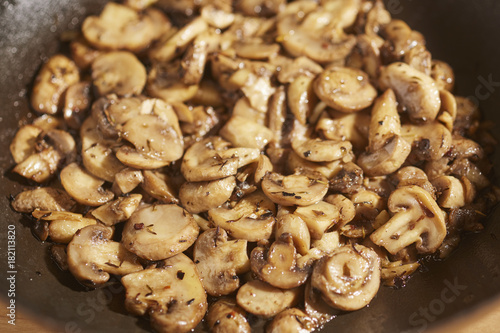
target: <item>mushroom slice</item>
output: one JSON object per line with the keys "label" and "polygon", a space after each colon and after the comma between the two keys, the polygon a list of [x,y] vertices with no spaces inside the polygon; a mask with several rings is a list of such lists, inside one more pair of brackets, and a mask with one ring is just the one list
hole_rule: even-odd
{"label": "mushroom slice", "polygon": [[184,102],[190,100],[195,97],[198,91],[199,87],[197,84],[191,84],[189,85],[184,83],[181,76],[181,60],[179,59],[166,63],[154,63],[152,68],[148,76],[147,91],[149,95],[159,98],[169,102]]}
{"label": "mushroom slice", "polygon": [[337,248],[332,254],[323,258],[316,263],[311,278],[311,287],[320,291],[324,301],[336,309],[347,311],[352,311],[360,309],[369,304],[378,291],[380,284],[380,260],[376,252],[369,248],[356,244]]}
{"label": "mushroom slice", "polygon": [[416,243],[417,250],[421,253],[432,253],[438,249],[447,234],[444,214],[428,192],[418,186],[413,185],[399,188],[393,192],[389,198],[388,205],[389,210],[394,214],[388,222],[380,227],[370,235],[370,239],[377,245],[385,247],[391,254],[395,254],[409,245]]}
{"label": "mushroom slice", "polygon": [[438,200],[437,201],[440,207],[445,208],[462,208],[465,204],[465,190],[462,182],[458,179],[452,176],[445,176],[443,175],[432,180],[432,185],[436,188]]}
{"label": "mushroom slice", "polygon": [[87,81],[82,81],[84,82],[79,82],[72,85],[67,88],[64,98],[63,116],[66,123],[70,127],[74,129],[80,128],[82,122],[86,115],[86,113],[90,106],[92,101],[90,89],[91,87],[91,83]]}
{"label": "mushroom slice", "polygon": [[13,171],[26,178],[34,181],[40,183],[47,181],[56,171],[61,161],[61,154],[56,150],[52,147],[48,147],[40,152],[32,155],[27,158],[23,161],[14,167]]}
{"label": "mushroom slice", "polygon": [[30,125],[23,125],[17,132],[10,145],[10,151],[12,155],[15,162],[20,163],[22,162],[32,155],[36,153],[36,145],[38,137],[42,133],[42,129],[36,126]]}
{"label": "mushroom slice", "polygon": [[97,92],[102,96],[109,94],[114,93],[120,96],[135,95],[139,95],[142,91],[146,83],[147,76],[145,67],[132,53],[124,51],[115,51],[101,55],[95,59],[92,65],[92,77],[94,86],[97,88]]}
{"label": "mushroom slice", "polygon": [[207,23],[213,27],[220,29],[224,29],[228,27],[233,23],[235,19],[235,15],[222,9],[217,7],[216,5],[209,4],[202,7],[200,12],[201,16]]}
{"label": "mushroom slice", "polygon": [[121,222],[125,221],[130,218],[134,211],[138,208],[140,203],[141,203],[142,195],[138,194],[132,194],[127,196],[121,197],[111,202],[109,202],[95,209],[91,213],[94,217],[106,225],[111,226]]}
{"label": "mushroom slice", "polygon": [[82,162],[86,170],[93,175],[109,182],[113,182],[116,174],[127,167],[119,161],[115,155],[111,145],[104,141],[102,142],[96,143],[85,149],[82,148],[81,157],[82,155]]}
{"label": "mushroom slice", "polygon": [[314,85],[314,89],[318,98],[334,109],[343,112],[357,112],[370,106],[373,102],[377,95],[377,91],[370,83],[367,74],[358,69],[343,67],[331,67],[321,73],[315,80]]}
{"label": "mushroom slice", "polygon": [[407,141],[412,144],[412,153],[417,155],[419,160],[423,159],[428,160],[437,160],[443,157],[450,149],[452,145],[452,136],[449,130],[442,124],[436,121],[418,125],[408,124],[402,125],[401,136]]}
{"label": "mushroom slice", "polygon": [[304,296],[304,307],[305,311],[310,318],[312,318],[317,326],[321,326],[325,324],[334,318],[339,314],[339,310],[333,308],[323,300],[321,292],[319,290],[312,288],[311,284],[311,280],[310,278],[306,284]]}
{"label": "mushroom slice", "polygon": [[147,260],[160,260],[172,257],[190,247],[195,241],[199,233],[199,228],[192,215],[177,205],[166,205],[162,204],[145,207],[134,212],[125,225],[122,235],[122,244],[130,251]]}
{"label": "mushroom slice", "polygon": [[71,57],[80,70],[85,70],[89,68],[91,64],[102,52],[94,48],[85,40],[83,36],[79,36],[74,40],[70,42],[70,49]]}
{"label": "mushroom slice", "polygon": [[440,109],[441,103],[439,92],[433,79],[416,69],[404,63],[395,62],[382,69],[379,81],[380,88],[385,90],[389,88],[393,89],[397,96],[398,100],[407,110],[411,120],[415,122],[422,122],[433,121],[436,117]]}
{"label": "mushroom slice", "polygon": [[121,281],[126,290],[125,306],[128,311],[136,315],[149,315],[152,327],[157,331],[162,333],[173,332],[179,332],[186,333],[194,329],[203,318],[207,309],[207,298],[194,263],[185,255],[181,253],[174,257],[164,260],[141,271],[123,276]]}
{"label": "mushroom slice", "polygon": [[235,332],[242,333],[251,333],[251,328],[246,317],[246,313],[242,308],[237,305],[235,300],[228,298],[222,298],[211,305],[207,314],[206,319],[210,332],[217,333]]}
{"label": "mushroom slice", "polygon": [[291,308],[283,311],[274,317],[271,323],[266,327],[266,333],[298,332],[302,333],[311,332],[315,330],[316,326],[312,318],[305,313],[301,310],[297,308]]}
{"label": "mushroom slice", "polygon": [[[256,148],[261,150],[273,139],[273,132],[265,126],[252,121],[244,117],[233,115],[226,123],[219,133],[222,137],[232,143],[236,147]],[[245,132],[245,136],[241,134]]]}
{"label": "mushroom slice", "polygon": [[275,238],[278,239],[284,234],[290,234],[292,238],[294,245],[296,249],[299,254],[304,255],[309,251],[311,239],[308,227],[306,223],[298,216],[294,214],[286,214],[279,217],[276,224]]}
{"label": "mushroom slice", "polygon": [[294,122],[294,128],[291,139],[291,144],[293,149],[298,156],[312,162],[330,162],[343,159],[352,154],[352,144],[348,141],[343,141],[323,140],[319,138],[311,139],[309,134],[311,131],[297,120]]}
{"label": "mushroom slice", "polygon": [[438,60],[433,59],[431,64],[431,77],[435,80],[437,87],[441,90],[446,90],[451,92],[453,90],[455,82],[455,78],[453,70],[450,65],[445,62]]}
{"label": "mushroom slice", "polygon": [[36,208],[44,211],[70,211],[77,203],[64,191],[60,189],[49,187],[44,187],[31,190],[27,190],[17,194],[11,202],[12,208],[18,212],[27,213],[32,213]]}
{"label": "mushroom slice", "polygon": [[394,181],[397,187],[401,187],[411,185],[415,185],[419,186],[429,192],[434,199],[436,196],[436,190],[433,185],[428,179],[427,175],[422,169],[415,167],[411,166],[407,166],[402,168],[396,172],[393,176]]}
{"label": "mushroom slice", "polygon": [[179,191],[179,198],[182,204],[189,212],[194,214],[207,211],[220,206],[229,200],[236,186],[236,181],[234,176],[228,177],[216,180],[204,182],[187,182],[182,185]]}
{"label": "mushroom slice", "polygon": [[136,188],[140,184],[141,184],[144,179],[143,175],[140,170],[130,168],[126,168],[115,174],[115,177],[113,185],[113,190],[117,190],[121,193],[125,194],[130,192]]}
{"label": "mushroom slice", "polygon": [[288,106],[292,113],[301,124],[305,125],[309,116],[310,116],[317,103],[317,98],[314,92],[313,84],[314,80],[314,77],[304,75],[300,75],[292,81],[288,87],[287,92],[287,96]]}
{"label": "mushroom slice", "polygon": [[71,163],[64,168],[60,173],[61,183],[68,194],[81,204],[92,206],[99,206],[113,199],[114,195],[112,192],[103,188],[104,180],[101,179],[94,176],[89,173],[76,163]]}
{"label": "mushroom slice", "polygon": [[282,64],[280,72],[278,74],[278,80],[284,84],[293,82],[297,78],[301,76],[314,77],[322,72],[323,70],[322,66],[305,56],[299,56],[301,57],[294,58],[291,62],[288,57],[284,59],[288,60]]}
{"label": "mushroom slice", "polygon": [[193,250],[193,258],[201,278],[203,286],[208,294],[214,296],[228,295],[239,288],[240,282],[238,275],[249,271],[250,267],[250,262],[247,253],[247,241],[239,239],[230,241],[225,230],[218,228],[213,228],[206,231],[200,235],[195,243]]}
{"label": "mushroom slice", "polygon": [[84,284],[93,287],[101,285],[109,280],[110,274],[123,275],[143,270],[142,266],[139,262],[138,257],[128,251],[119,243],[110,240],[112,233],[112,229],[108,227],[96,224],[86,227],[77,231],[67,248],[68,264],[68,268],[75,278]]}
{"label": "mushroom slice", "polygon": [[90,16],[85,19],[82,28],[83,35],[90,44],[99,49],[108,50],[114,50],[125,49],[134,52],[138,52],[145,48],[170,28],[170,22],[160,11],[152,9],[147,9],[141,14],[134,10],[126,6],[115,3],[107,3],[99,16]]}
{"label": "mushroom slice", "polygon": [[219,137],[214,136],[195,143],[185,152],[181,167],[181,171],[185,178],[191,182],[216,180],[237,174],[237,169],[251,163],[257,162],[261,151],[255,148],[229,148],[229,143]]}
{"label": "mushroom slice", "polygon": [[80,214],[62,211],[48,211],[36,209],[32,212],[33,217],[39,220],[46,221],[48,224],[48,235],[53,242],[66,244],[70,242],[78,230],[90,225],[97,225],[97,220],[90,218],[85,218]]}
{"label": "mushroom slice", "polygon": [[300,217],[307,225],[312,239],[321,239],[326,230],[340,222],[340,210],[338,206],[329,203],[324,201],[320,201],[316,203],[308,206],[303,207],[299,207],[295,210],[294,214]]}
{"label": "mushroom slice", "polygon": [[288,289],[297,287],[305,283],[309,275],[309,271],[308,267],[302,268],[297,267],[297,255],[292,235],[288,233],[284,233],[272,244],[268,250],[261,246],[257,246],[252,250],[250,258],[251,266],[252,271],[262,280],[277,288]]}
{"label": "mushroom slice", "polygon": [[337,111],[328,110],[329,117],[321,117],[316,124],[316,131],[320,133],[326,139],[337,141],[349,141],[356,150],[364,150],[368,144],[367,139],[369,131],[369,126],[371,117],[369,113],[362,111],[354,113],[345,113]]}
{"label": "mushroom slice", "polygon": [[58,54],[50,58],[42,67],[35,80],[31,98],[31,105],[38,112],[50,114],[56,114],[61,104],[61,99],[63,94],[69,86],[78,82],[80,79],[79,71],[74,62],[65,56]]}
{"label": "mushroom slice", "polygon": [[341,16],[334,12],[325,10],[312,1],[301,1],[288,4],[286,8],[278,18],[277,27],[278,39],[289,53],[295,57],[306,56],[320,63],[329,63],[342,60],[349,54],[356,43],[356,39],[354,36],[343,34],[341,26],[346,23],[340,24],[338,20]]}
{"label": "mushroom slice", "polygon": [[208,31],[196,37],[193,42],[188,48],[183,57],[181,63],[180,78],[185,85],[199,85],[205,70],[205,67],[209,52],[217,49],[219,42],[219,36],[215,33]]}
{"label": "mushroom slice", "polygon": [[389,174],[398,170],[406,160],[411,151],[409,143],[400,136],[393,136],[383,147],[376,151],[371,153],[362,153],[358,158],[357,162],[367,176],[381,176]]}
{"label": "mushroom slice", "polygon": [[213,224],[227,231],[231,237],[238,239],[243,239],[252,242],[269,239],[272,235],[275,219],[274,217],[276,210],[274,203],[270,200],[260,191],[256,191],[244,197],[232,208],[222,207],[210,209],[208,214]]}
{"label": "mushroom slice", "polygon": [[238,305],[248,312],[260,316],[267,318],[274,316],[287,308],[292,307],[298,303],[300,288],[296,288],[288,290],[283,290],[272,286],[260,280],[252,280],[243,285],[238,291],[236,298]]}
{"label": "mushroom slice", "polygon": [[177,191],[172,184],[174,179],[165,173],[157,171],[147,170],[142,170],[142,181],[141,188],[154,198],[164,203],[173,204],[178,204],[179,200],[177,197]]}
{"label": "mushroom slice", "polygon": [[445,125],[447,129],[451,132],[453,132],[454,123],[456,119],[457,115],[457,103],[455,98],[453,94],[448,91],[444,90],[440,90],[441,108],[437,118],[438,121]]}
{"label": "mushroom slice", "polygon": [[[154,163],[156,168],[158,164],[162,164],[160,167],[168,164],[181,158],[183,154],[183,139],[175,128],[177,124],[169,122],[162,118],[155,115],[146,114],[137,116],[127,121],[122,129],[122,136],[128,141],[133,144],[137,153],[141,155],[145,156],[146,160],[158,160],[158,163]],[[120,148],[121,153],[117,153],[117,158],[121,160],[123,163],[133,167],[136,167],[131,164],[135,162],[125,157],[126,148]],[[152,168],[147,166],[143,166],[143,168]],[[139,165],[142,161],[137,160]]]}
{"label": "mushroom slice", "polygon": [[315,203],[321,200],[326,194],[328,190],[328,181],[324,176],[317,172],[313,172],[305,170],[300,170],[292,175],[286,176],[276,173],[269,173],[263,178],[261,186],[264,193],[274,202],[281,205],[286,206],[298,205],[299,206],[307,206]]}

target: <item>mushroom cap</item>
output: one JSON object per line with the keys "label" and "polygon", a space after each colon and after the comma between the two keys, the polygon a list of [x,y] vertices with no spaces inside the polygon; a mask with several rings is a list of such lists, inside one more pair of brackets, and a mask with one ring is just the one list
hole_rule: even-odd
{"label": "mushroom cap", "polygon": [[102,187],[105,181],[92,175],[76,163],[72,163],[63,168],[60,174],[61,183],[68,194],[78,202],[85,205],[94,206],[99,206],[113,199],[114,195],[111,191],[107,190]]}
{"label": "mushroom cap", "polygon": [[332,254],[323,258],[316,263],[311,278],[311,286],[321,292],[323,300],[331,306],[339,310],[350,311],[358,310],[369,304],[378,291],[380,283],[380,264],[378,255],[371,249],[358,244],[348,245],[335,249]]}
{"label": "mushroom cap", "polygon": [[236,181],[234,176],[206,182],[185,182],[179,190],[179,198],[183,206],[191,213],[195,214],[209,210],[220,206],[230,199],[231,196],[236,185]]}
{"label": "mushroom cap", "polygon": [[121,241],[125,248],[143,258],[149,260],[160,260],[171,257],[179,253],[184,251],[194,243],[199,233],[199,228],[192,215],[179,206],[171,204],[169,205],[162,204],[145,207],[134,212],[123,228]]}
{"label": "mushroom cap", "polygon": [[120,279],[126,290],[125,305],[128,311],[137,315],[149,314],[152,326],[156,331],[164,333],[171,332],[189,332],[199,324],[203,318],[207,309],[207,298],[194,263],[185,255],[181,253],[166,259],[139,272],[129,274]]}
{"label": "mushroom cap", "polygon": [[216,333],[234,332],[243,333],[251,333],[251,328],[246,317],[246,313],[242,308],[237,305],[236,300],[228,298],[222,298],[211,305],[207,314],[206,319],[209,328],[211,332]]}
{"label": "mushroom cap", "polygon": [[381,148],[371,153],[365,152],[360,155],[357,162],[367,176],[382,176],[390,174],[398,170],[403,164],[405,162],[411,151],[411,147],[409,143],[400,136],[395,135]]}
{"label": "mushroom cap", "polygon": [[43,187],[31,190],[27,190],[20,193],[15,196],[13,201],[11,202],[12,208],[18,212],[27,213],[31,213],[36,209],[47,211],[70,211],[77,203],[63,190],[51,187]]}
{"label": "mushroom cap", "polygon": [[318,98],[334,109],[343,112],[356,112],[364,109],[370,106],[373,102],[377,95],[376,89],[372,86],[366,73],[358,69],[343,67],[330,67],[321,73],[315,80],[314,85],[314,89]]}
{"label": "mushroom cap", "polygon": [[266,333],[271,333],[292,332],[303,333],[312,332],[316,326],[312,318],[305,313],[301,310],[297,308],[291,308],[283,311],[274,317],[271,323],[266,327]]}
{"label": "mushroom cap", "polygon": [[142,266],[139,262],[138,257],[128,251],[119,243],[110,240],[113,231],[111,228],[97,224],[84,227],[84,228],[77,231],[67,248],[68,267],[73,276],[81,282],[90,286],[94,286],[102,284],[108,281],[110,274],[122,275],[143,270]]}
{"label": "mushroom cap", "polygon": [[36,153],[35,147],[37,139],[42,132],[42,129],[36,126],[32,125],[24,125],[19,129],[11,142],[10,147],[10,151],[13,158],[16,163],[20,163],[27,159],[30,156]]}
{"label": "mushroom cap", "polygon": [[225,229],[213,228],[204,232],[200,235],[195,243],[193,250],[193,258],[201,278],[204,287],[207,293],[213,296],[218,296],[227,295],[238,289],[240,282],[238,275],[244,273],[250,269],[250,262],[247,253],[247,241],[239,239],[237,240],[229,240]]}
{"label": "mushroom cap", "polygon": [[389,221],[380,227],[370,235],[370,239],[377,245],[385,247],[391,254],[395,254],[411,244],[416,243],[417,250],[421,253],[432,253],[437,250],[443,241],[447,233],[446,225],[444,215],[439,207],[432,197],[430,193],[418,186],[412,185],[398,188],[390,195],[388,202],[388,208],[394,214]]}

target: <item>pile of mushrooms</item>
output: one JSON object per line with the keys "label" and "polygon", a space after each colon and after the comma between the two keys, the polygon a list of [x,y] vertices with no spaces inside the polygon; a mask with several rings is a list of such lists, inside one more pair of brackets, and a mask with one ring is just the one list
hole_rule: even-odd
{"label": "pile of mushrooms", "polygon": [[81,283],[92,288],[104,287],[112,275],[118,278],[126,289],[125,306],[132,315],[147,316],[157,332],[189,332],[205,318],[205,326],[212,332],[250,332],[249,313],[268,321],[267,332],[308,332],[318,329],[341,312],[362,309],[375,297],[381,283],[400,288],[418,267],[422,256],[446,257],[457,246],[461,232],[481,230],[481,219],[498,200],[500,193],[490,182],[491,164],[487,158],[497,144],[481,121],[478,108],[468,99],[453,95],[454,73],[448,64],[432,58],[422,35],[400,20],[393,19],[380,0],[266,0],[211,1],[129,0],[107,3],[100,14],[85,19],[80,34],[69,43],[70,54],[56,54],[43,65],[34,82],[31,103],[35,116],[19,128],[10,147],[15,165],[11,171],[23,177],[26,190],[12,198],[13,210],[31,215],[38,238],[52,243],[52,255]]}

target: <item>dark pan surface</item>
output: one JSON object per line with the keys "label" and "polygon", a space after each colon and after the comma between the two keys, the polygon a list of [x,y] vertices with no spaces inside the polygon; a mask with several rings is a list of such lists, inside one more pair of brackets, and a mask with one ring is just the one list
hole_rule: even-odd
{"label": "dark pan surface", "polygon": [[[98,12],[105,1],[89,0],[72,1],[68,0],[11,0],[0,3],[0,175],[1,179],[0,216],[0,297],[6,298],[9,287],[7,283],[7,225],[16,225],[16,306],[27,308],[44,320],[58,332],[144,332],[149,330],[149,324],[145,321],[126,315],[122,305],[124,297],[121,288],[116,288],[87,292],[67,273],[61,272],[49,257],[48,246],[34,239],[29,228],[30,221],[13,212],[9,205],[9,195],[18,193],[29,184],[10,173],[13,163],[8,148],[19,122],[27,117],[29,110],[27,100],[30,82],[43,60],[58,51],[59,45],[57,39],[61,32],[77,27],[85,15]],[[458,250],[444,262],[429,262],[423,271],[414,275],[405,288],[398,290],[383,287],[368,308],[336,318],[323,330],[342,332],[384,332],[421,331],[427,327],[463,315],[487,301],[500,298],[500,226],[497,222],[500,218],[498,208],[489,218],[484,232],[466,236]],[[429,49],[435,58],[449,62],[455,70],[457,77],[457,94],[478,98],[484,117],[497,123],[494,135],[500,139],[500,72],[500,2],[493,0],[472,1],[468,0],[387,0],[388,8],[394,16],[403,18],[426,36]],[[499,153],[495,155],[495,166],[500,171]]]}

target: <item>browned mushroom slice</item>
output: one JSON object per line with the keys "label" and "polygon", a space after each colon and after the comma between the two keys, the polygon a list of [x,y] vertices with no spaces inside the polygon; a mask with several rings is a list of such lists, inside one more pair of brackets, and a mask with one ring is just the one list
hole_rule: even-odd
{"label": "browned mushroom slice", "polygon": [[459,208],[464,206],[466,198],[465,194],[465,190],[464,186],[460,180],[452,176],[445,176],[443,175],[432,180],[432,184],[436,189],[438,198],[437,202],[441,208]]}
{"label": "browned mushroom slice", "polygon": [[355,113],[345,113],[337,111],[336,112],[329,110],[330,117],[321,117],[316,124],[316,129],[321,135],[327,139],[337,141],[349,141],[356,150],[364,150],[368,143],[367,139],[369,130],[369,126],[371,117],[369,113],[363,111]]}
{"label": "browned mushroom slice", "polygon": [[236,175],[237,169],[246,165],[257,161],[261,152],[254,148],[229,148],[229,143],[218,137],[210,137],[194,144],[185,152],[181,167],[181,170],[186,180],[193,182],[214,180],[224,178],[232,175]]}
{"label": "browned mushroom slice", "polygon": [[227,298],[222,298],[210,306],[209,310],[206,317],[206,321],[211,332],[216,333],[234,332],[243,333],[251,333],[251,328],[246,316],[246,312],[242,308],[237,305],[235,300]]}
{"label": "browned mushroom slice", "polygon": [[301,288],[296,288],[288,290],[279,289],[259,280],[252,280],[243,285],[238,291],[236,298],[238,305],[248,312],[257,315],[267,318],[274,316],[284,310],[297,304]]}
{"label": "browned mushroom slice", "polygon": [[266,333],[296,332],[304,333],[308,332],[312,332],[317,326],[314,322],[314,320],[301,310],[297,308],[290,308],[276,315],[272,321],[266,329]]}
{"label": "browned mushroom slice", "polygon": [[177,190],[174,186],[172,177],[168,174],[157,171],[151,170],[143,170],[141,180],[141,188],[154,198],[158,200],[163,203],[179,204],[179,199],[177,194]]}
{"label": "browned mushroom slice", "polygon": [[281,205],[288,206],[296,205],[303,206],[307,206],[319,201],[324,197],[328,190],[328,180],[318,172],[303,171],[301,173],[300,171],[292,175],[286,176],[276,173],[270,173],[265,176],[262,181],[262,191],[274,202]]}
{"label": "browned mushroom slice", "polygon": [[91,96],[90,89],[91,85],[89,81],[84,81],[73,84],[67,88],[64,99],[63,115],[66,123],[70,127],[74,129],[80,128],[81,124],[86,116],[86,112],[89,108],[91,104]]}
{"label": "browned mushroom slice", "polygon": [[181,70],[181,63],[179,59],[166,63],[155,63],[148,75],[148,81],[146,89],[150,96],[157,97],[169,102],[183,102],[192,99],[197,93],[199,88],[197,84],[185,84],[180,77]]}
{"label": "browned mushroom slice", "polygon": [[425,45],[425,41],[422,35],[418,32],[411,29],[403,20],[393,19],[382,29],[381,33],[386,40],[384,44],[381,48],[381,55],[384,62],[389,63],[401,60],[405,54],[417,45]]}
{"label": "browned mushroom slice", "polygon": [[204,73],[209,52],[211,52],[217,49],[219,42],[219,35],[210,31],[208,31],[196,37],[183,56],[181,63],[181,69],[180,78],[185,85],[198,85],[200,82]]}
{"label": "browned mushroom slice", "polygon": [[176,205],[153,205],[135,211],[125,225],[122,235],[122,243],[126,248],[140,257],[149,260],[160,260],[171,257],[189,248],[195,241],[199,232],[199,228],[191,214],[186,211],[182,208]]}
{"label": "browned mushroom slice", "polygon": [[434,80],[430,77],[404,63],[397,62],[383,68],[379,80],[380,88],[385,89],[389,88],[393,89],[397,96],[398,100],[407,110],[412,121],[421,122],[433,121],[436,117],[440,109],[441,103],[439,93]]}
{"label": "browned mushroom slice", "polygon": [[380,263],[378,255],[372,249],[356,244],[341,247],[337,249],[330,255],[321,259],[315,266],[311,278],[311,287],[320,291],[323,299],[327,303],[334,308],[346,311],[352,311],[360,309],[369,304],[378,291],[380,283]]}
{"label": "browned mushroom slice", "polygon": [[294,288],[304,284],[309,275],[309,268],[299,268],[297,265],[297,255],[293,240],[292,235],[288,233],[284,233],[271,245],[269,249],[259,246],[255,247],[251,253],[251,270],[262,280],[277,288],[288,289]]}
{"label": "browned mushroom slice", "polygon": [[370,83],[367,74],[360,70],[352,68],[342,67],[331,67],[320,74],[316,79],[314,83],[314,89],[318,98],[334,109],[343,112],[357,112],[370,106],[373,102],[377,95],[377,91]]}
{"label": "browned mushroom slice", "polygon": [[77,83],[80,79],[79,71],[74,62],[65,56],[59,54],[50,58],[43,66],[36,78],[31,96],[31,106],[37,111],[42,113],[53,114],[57,113],[61,104],[61,98],[66,89],[73,84]]}
{"label": "browned mushroom slice", "polygon": [[307,225],[312,239],[321,239],[326,230],[340,222],[340,210],[338,206],[329,203],[324,201],[320,201],[316,203],[308,206],[303,207],[299,207],[295,210],[294,214],[300,217]]}
{"label": "browned mushroom slice", "polygon": [[152,327],[157,331],[162,333],[173,332],[186,333],[194,329],[203,318],[207,309],[207,298],[194,263],[185,255],[181,253],[171,258],[162,261],[142,271],[126,275],[121,280],[126,290],[125,307],[131,313],[137,315],[149,315]]}
{"label": "browned mushroom slice", "polygon": [[208,215],[215,226],[219,226],[228,232],[231,237],[255,242],[256,241],[268,239],[272,236],[273,228],[275,221],[274,215],[276,211],[274,203],[270,200],[260,191],[256,191],[247,196],[243,197],[233,208],[223,207],[216,208],[208,210]]}
{"label": "browned mushroom slice", "polygon": [[437,160],[444,156],[450,149],[452,145],[452,137],[450,131],[442,124],[436,121],[420,125],[406,124],[401,127],[401,136],[407,141],[412,144],[412,154],[416,154],[420,159],[431,160]]}
{"label": "browned mushroom slice", "polygon": [[230,26],[234,22],[235,16],[233,13],[226,11],[222,8],[218,8],[218,6],[210,4],[206,4],[208,5],[203,6],[200,13],[202,18],[210,25],[216,28],[220,29],[224,29]]}
{"label": "browned mushroom slice", "polygon": [[102,52],[94,48],[85,40],[83,36],[81,36],[70,42],[70,47],[71,57],[75,63],[81,70],[85,70],[89,68],[91,64]]}
{"label": "browned mushroom slice", "polygon": [[283,84],[292,82],[297,78],[301,76],[314,77],[322,72],[323,68],[318,64],[309,58],[304,56],[299,57],[295,58],[291,62],[289,58],[285,58],[287,61],[280,65],[281,69],[278,74],[278,80]]}
{"label": "browned mushroom slice", "polygon": [[434,199],[436,196],[436,190],[433,185],[428,179],[427,175],[422,169],[415,167],[411,166],[407,166],[402,168],[395,173],[392,178],[397,187],[401,187],[411,185],[415,185],[419,186],[429,192]]}
{"label": "browned mushroom slice", "polygon": [[427,50],[425,46],[421,44],[418,44],[405,53],[404,58],[404,62],[428,76],[432,75],[431,74],[431,64],[432,58],[431,53]]}
{"label": "browned mushroom slice", "polygon": [[390,253],[395,254],[406,247],[411,244],[416,243],[417,250],[421,253],[433,253],[441,244],[447,232],[445,223],[444,214],[428,192],[417,186],[406,186],[400,188],[393,192],[389,198],[388,205],[389,210],[394,214],[388,222],[380,227],[373,233],[371,234],[370,239],[377,245],[385,247]]}
{"label": "browned mushroom slice", "polygon": [[125,194],[130,192],[136,188],[140,184],[141,184],[144,179],[143,175],[140,170],[130,168],[126,168],[115,174],[115,177],[113,185],[113,190],[117,193],[121,193]]}
{"label": "browned mushroom slice", "polygon": [[450,132],[454,132],[453,131],[454,124],[457,116],[457,103],[455,98],[453,94],[446,90],[440,90],[441,106],[440,111],[436,119],[443,124]]}
{"label": "browned mushroom slice", "polygon": [[123,3],[128,7],[132,8],[137,11],[141,11],[153,5],[159,1],[157,0],[124,0]]}
{"label": "browned mushroom slice", "polygon": [[98,142],[85,149],[82,149],[81,155],[83,164],[86,170],[96,177],[101,178],[109,182],[113,182],[116,174],[127,167],[117,159],[111,146],[107,142],[103,141],[104,142]]}
{"label": "browned mushroom slice", "polygon": [[71,163],[64,168],[60,173],[61,183],[68,194],[75,199],[79,203],[91,206],[99,206],[113,199],[114,195],[112,192],[101,187],[105,181],[90,174],[76,163]]}
{"label": "browned mushroom slice", "polygon": [[288,105],[291,111],[299,122],[305,125],[309,116],[310,116],[317,103],[317,98],[314,92],[313,84],[314,80],[314,77],[304,75],[300,75],[292,81],[288,87],[287,92],[287,97]]}
{"label": "browned mushroom slice", "polygon": [[68,264],[69,269],[73,276],[82,283],[92,287],[98,286],[103,284],[109,280],[111,274],[122,275],[143,270],[142,265],[138,262],[138,257],[128,251],[119,243],[110,240],[112,233],[112,229],[101,225],[91,225],[77,231],[67,248]]}
{"label": "browned mushroom slice", "polygon": [[247,240],[229,240],[225,230],[217,228],[213,228],[206,231],[200,235],[195,243],[193,250],[193,259],[195,263],[204,287],[206,291],[209,295],[216,296],[228,295],[239,288],[240,282],[238,275],[249,271],[250,267],[250,262],[247,253]]}
{"label": "browned mushroom slice", "polygon": [[289,53],[296,57],[301,56],[306,56],[320,63],[329,63],[344,59],[349,54],[356,43],[355,37],[350,35],[345,35],[342,31],[342,26],[349,25],[348,21],[351,17],[344,17],[335,12],[335,10],[325,10],[316,3],[312,1],[302,1],[288,4],[286,8],[278,18],[277,27],[278,39]]}
{"label": "browned mushroom slice", "polygon": [[170,23],[166,17],[159,11],[154,9],[148,9],[144,12],[140,13],[126,6],[115,3],[107,3],[99,16],[90,16],[86,18],[83,24],[82,29],[83,34],[88,42],[98,49],[109,50],[116,50],[125,49],[134,52],[140,51],[157,39],[170,28]]}
{"label": "browned mushroom slice", "polygon": [[58,243],[69,243],[77,232],[79,230],[90,225],[96,225],[97,221],[92,218],[85,218],[80,214],[68,212],[54,211],[48,211],[36,209],[32,214],[34,218],[48,223],[47,231],[51,241]]}
{"label": "browned mushroom slice", "polygon": [[207,211],[213,208],[218,207],[226,202],[231,196],[236,185],[236,181],[234,176],[206,182],[187,182],[183,184],[179,190],[179,198],[182,204],[189,212],[194,214]]}
{"label": "browned mushroom slice", "polygon": [[37,209],[48,211],[69,211],[75,206],[76,202],[64,191],[56,188],[48,187],[44,187],[31,190],[27,190],[16,195],[11,203],[13,209],[19,212],[30,213]]}
{"label": "browned mushroom slice", "polygon": [[124,51],[115,51],[101,55],[95,59],[92,65],[92,77],[94,86],[97,88],[97,92],[102,96],[109,94],[114,93],[120,96],[135,95],[139,95],[142,91],[146,83],[146,70],[144,66],[132,53]]}
{"label": "browned mushroom slice", "polygon": [[125,221],[130,218],[133,213],[139,206],[141,202],[142,195],[138,194],[130,194],[130,195],[119,198],[111,202],[109,202],[97,208],[91,212],[92,215],[104,224],[108,226],[111,226],[121,222]]}
{"label": "browned mushroom slice", "polygon": [[309,251],[311,239],[309,230],[307,224],[298,216],[294,214],[286,214],[279,217],[276,224],[275,238],[278,239],[284,234],[286,233],[291,235],[294,245],[296,249],[299,254],[304,255]]}
{"label": "browned mushroom slice", "polygon": [[56,172],[60,162],[61,162],[61,157],[60,153],[56,151],[53,147],[48,147],[50,148],[45,149],[38,153],[32,155],[28,157],[23,161],[14,167],[13,171],[24,177],[32,180],[39,183],[42,183],[46,181]]}
{"label": "browned mushroom slice", "polygon": [[30,125],[21,126],[12,140],[9,148],[15,162],[20,163],[27,159],[30,156],[36,154],[36,145],[38,137],[42,133],[42,129],[36,126]]}
{"label": "browned mushroom slice", "polygon": [[[261,150],[273,139],[273,134],[271,130],[265,126],[249,120],[241,116],[237,116],[233,115],[226,123],[219,133],[222,137],[232,143],[236,147],[256,148]],[[245,136],[241,134],[245,132]]]}
{"label": "browned mushroom slice", "polygon": [[316,325],[320,326],[325,324],[334,318],[339,314],[339,310],[333,308],[323,300],[321,292],[311,286],[311,280],[310,278],[306,284],[304,295],[304,309],[307,315],[315,321]]}
{"label": "browned mushroom slice", "polygon": [[448,91],[452,91],[455,83],[455,78],[453,70],[450,65],[442,61],[433,59],[432,62],[431,72],[431,76],[435,81],[438,89],[442,90],[444,89]]}

